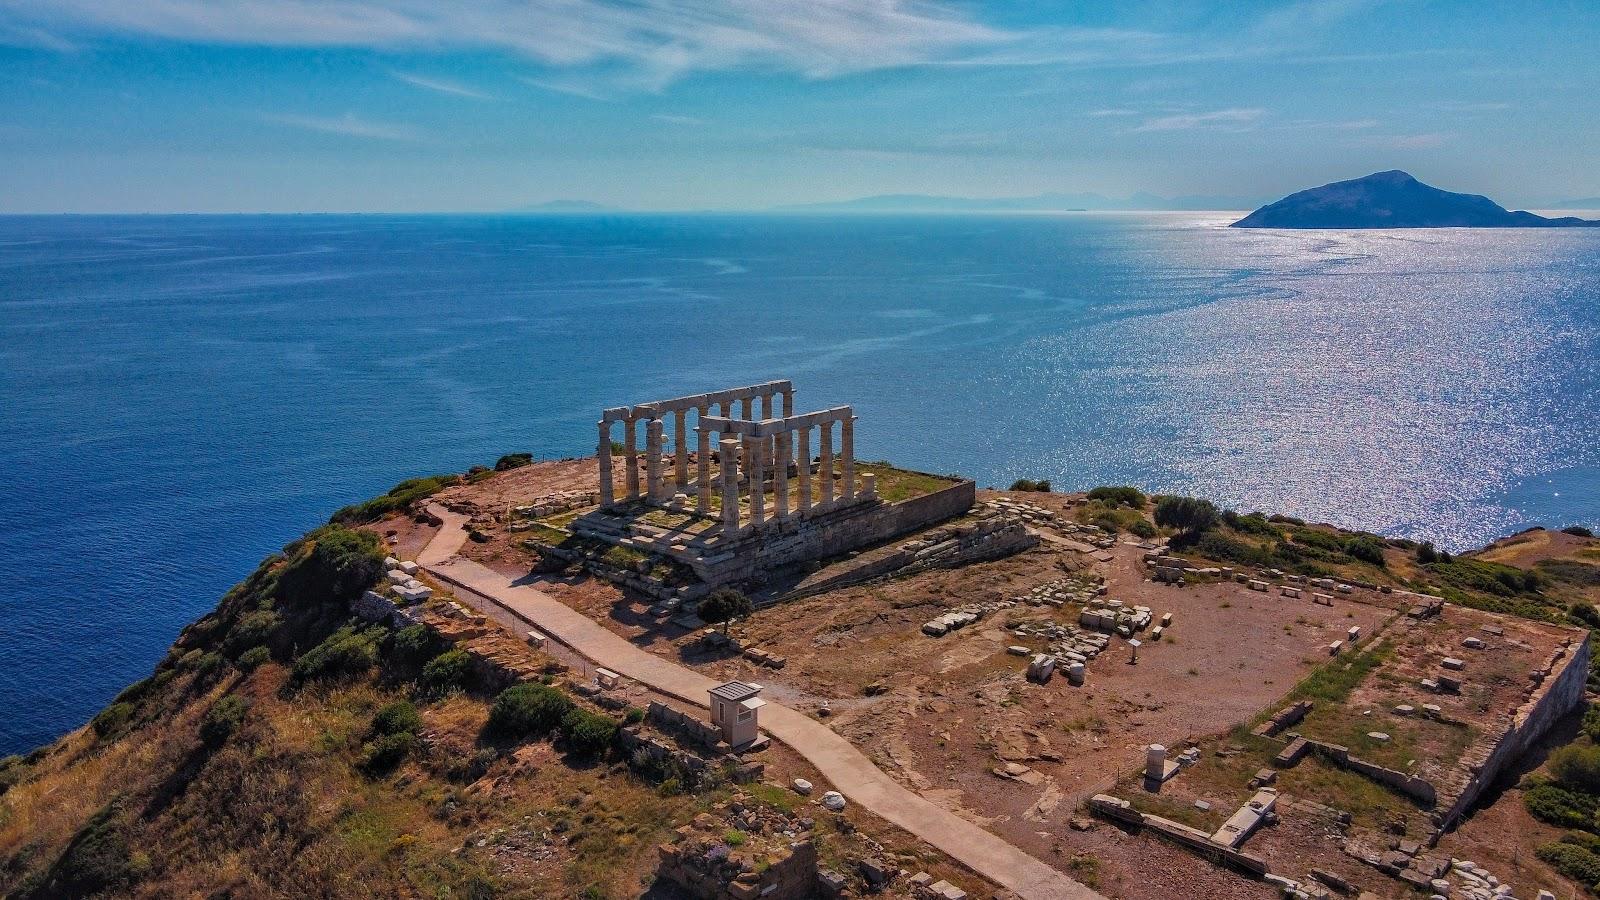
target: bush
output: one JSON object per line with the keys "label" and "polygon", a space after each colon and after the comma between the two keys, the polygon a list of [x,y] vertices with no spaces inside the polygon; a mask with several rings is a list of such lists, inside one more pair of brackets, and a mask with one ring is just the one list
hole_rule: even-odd
{"label": "bush", "polygon": [[1173,528],[1192,534],[1196,534],[1206,531],[1215,526],[1219,518],[1217,508],[1209,501],[1200,498],[1167,496],[1157,501],[1154,513],[1155,522],[1158,526]]}
{"label": "bush", "polygon": [[224,649],[230,656],[237,657],[249,649],[266,643],[283,619],[276,612],[269,610],[257,610],[244,615],[232,627],[224,641]]}
{"label": "bush", "polygon": [[19,755],[14,754],[0,758],[0,796],[4,795],[10,788],[21,782],[26,770],[26,761]]}
{"label": "bush", "polygon": [[221,654],[214,652],[206,652],[195,662],[194,669],[197,681],[208,681],[218,675],[226,665],[226,660]]}
{"label": "bush", "polygon": [[566,714],[573,706],[572,701],[556,688],[540,684],[523,684],[507,688],[497,696],[491,708],[488,725],[492,732],[508,738],[521,738],[546,735],[561,725]]}
{"label": "bush", "polygon": [[1146,504],[1146,497],[1138,488],[1131,486],[1100,486],[1090,490],[1087,494],[1088,499],[1101,501],[1114,505],[1120,504],[1142,510]]}
{"label": "bush", "polygon": [[645,710],[637,707],[629,707],[623,719],[625,725],[635,725],[643,722],[645,715]]}
{"label": "bush", "polygon": [[1252,534],[1276,538],[1281,538],[1282,532],[1262,513],[1257,511],[1242,515],[1233,510],[1223,510],[1220,515],[1222,522],[1230,528],[1241,533]]}
{"label": "bush", "polygon": [[406,667],[413,667],[421,665],[437,653],[437,642],[432,632],[426,625],[414,624],[401,629],[394,634],[392,646],[394,660]]}
{"label": "bush", "polygon": [[1585,885],[1593,885],[1600,881],[1600,856],[1579,845],[1565,842],[1556,842],[1542,845],[1536,849],[1536,855],[1565,876]]}
{"label": "bush", "polygon": [[413,704],[404,700],[399,700],[385,706],[375,714],[371,727],[372,733],[380,735],[391,735],[403,733],[415,733],[421,728],[422,722],[419,714]]}
{"label": "bush", "polygon": [[96,812],[74,836],[66,849],[46,874],[44,881],[34,891],[18,891],[17,897],[84,897],[125,887],[143,874],[135,863],[119,820],[119,807],[113,803]]}
{"label": "bush", "polygon": [[91,722],[91,726],[97,737],[103,739],[111,737],[122,731],[125,726],[131,721],[135,712],[135,708],[133,704],[125,702],[114,702],[94,716]]}
{"label": "bush", "polygon": [[1303,527],[1307,523],[1302,519],[1291,516],[1279,514],[1275,514],[1268,517],[1268,521],[1272,523],[1286,524]]}
{"label": "bush", "polygon": [[459,649],[451,649],[437,655],[423,667],[419,683],[425,691],[437,696],[467,687],[471,678],[471,656],[464,651]]}
{"label": "bush", "polygon": [[1569,535],[1592,539],[1595,535],[1591,529],[1583,526],[1573,525],[1561,529],[1562,532]]}
{"label": "bush", "polygon": [[505,471],[530,465],[532,461],[532,453],[521,452],[502,455],[494,466],[494,471]]}
{"label": "bush", "polygon": [[444,474],[403,481],[384,495],[365,502],[342,508],[331,517],[330,524],[341,525],[363,524],[375,521],[394,512],[408,508],[414,503],[460,481],[458,475]]}
{"label": "bush", "polygon": [[245,672],[249,672],[270,661],[272,657],[269,649],[264,646],[258,646],[250,649],[241,654],[236,662],[239,668]]}
{"label": "bush", "polygon": [[408,731],[382,735],[363,746],[362,768],[373,774],[380,774],[390,772],[414,750],[418,743],[417,735]]}
{"label": "bush", "polygon": [[304,605],[331,603],[348,604],[376,582],[382,573],[383,553],[378,535],[331,525],[319,528],[285,550],[291,558],[280,574],[277,585],[278,597]]}
{"label": "bush", "polygon": [[376,663],[378,656],[377,649],[385,631],[379,626],[358,632],[353,626],[346,626],[332,633],[320,644],[301,656],[293,666],[293,679],[296,684],[318,679],[348,677],[364,673]]}
{"label": "bush", "polygon": [[1052,488],[1049,480],[1034,480],[1025,478],[1014,481],[1008,490],[1019,492],[1050,492]]}
{"label": "bush", "polygon": [[1439,556],[1433,543],[1429,541],[1425,541],[1417,546],[1416,553],[1416,558],[1419,563],[1425,565],[1433,564],[1439,560]]}
{"label": "bush", "polygon": [[1551,754],[1549,761],[1549,770],[1556,784],[1567,789],[1592,795],[1600,793],[1600,746],[1586,746],[1570,744],[1558,749]]}
{"label": "bush", "polygon": [[599,755],[609,748],[615,740],[618,730],[618,724],[608,717],[574,706],[565,713],[561,720],[560,729],[568,750],[577,756],[588,757]]}
{"label": "bush", "polygon": [[1569,611],[1574,620],[1590,628],[1600,627],[1600,609],[1596,608],[1594,604],[1587,601],[1578,601],[1571,606]]}
{"label": "bush", "polygon": [[1346,554],[1356,559],[1380,567],[1385,567],[1386,563],[1384,555],[1384,542],[1368,535],[1359,535],[1346,540],[1343,549]]}
{"label": "bush", "polygon": [[1091,524],[1105,531],[1110,534],[1118,534],[1121,529],[1120,524],[1116,518],[1108,514],[1101,514],[1093,518],[1089,524]]}
{"label": "bush", "polygon": [[1128,530],[1135,535],[1139,537],[1148,539],[1157,536],[1159,532],[1151,523],[1141,518],[1130,525]]}
{"label": "bush", "polygon": [[249,707],[249,703],[243,698],[231,694],[220,699],[207,711],[200,724],[199,735],[204,744],[210,747],[217,747],[224,743],[239,727]]}

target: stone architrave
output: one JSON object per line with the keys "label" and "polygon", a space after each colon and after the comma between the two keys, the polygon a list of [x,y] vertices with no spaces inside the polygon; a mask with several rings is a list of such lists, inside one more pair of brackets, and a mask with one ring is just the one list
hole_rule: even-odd
{"label": "stone architrave", "polygon": [[731,536],[737,534],[740,528],[739,517],[738,484],[739,480],[738,467],[739,440],[735,438],[725,437],[719,441],[722,496],[722,518],[724,534]]}
{"label": "stone architrave", "polygon": [[686,489],[688,485],[688,457],[686,410],[675,410],[674,415],[674,476],[673,481],[677,489],[681,491]]}
{"label": "stone architrave", "polygon": [[637,500],[640,495],[640,486],[638,470],[636,420],[630,416],[624,420],[624,445],[625,483],[628,500]]}
{"label": "stone architrave", "polygon": [[663,495],[662,472],[663,424],[661,419],[649,419],[646,427],[647,455],[646,461],[647,497],[653,501],[661,499]]}
{"label": "stone architrave", "polygon": [[599,437],[597,447],[597,456],[599,468],[599,499],[601,507],[611,507],[614,503],[613,467],[611,443],[611,424],[609,420],[602,419],[598,424]]}
{"label": "stone architrave", "polygon": [[808,512],[812,506],[810,467],[810,426],[794,431],[797,443],[798,511],[802,513]]}
{"label": "stone architrave", "polygon": [[832,421],[827,421],[820,424],[820,452],[819,473],[821,480],[821,494],[819,506],[827,507],[832,506],[835,499],[835,490]]}

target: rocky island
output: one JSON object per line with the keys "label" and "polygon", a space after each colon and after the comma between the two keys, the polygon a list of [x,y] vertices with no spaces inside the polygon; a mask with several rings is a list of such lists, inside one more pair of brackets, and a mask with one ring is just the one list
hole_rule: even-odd
{"label": "rocky island", "polygon": [[82,728],[28,754],[0,759],[0,895],[16,898],[378,896],[799,900],[812,897],[1194,900],[1416,896],[1546,898],[1590,891],[1600,867],[1600,722],[1585,714],[1592,628],[1600,625],[1600,544],[1586,528],[1531,529],[1470,553],[1116,485],[1070,494],[1024,478],[1005,491],[854,457],[854,409],[795,410],[795,386],[785,380],[603,410],[595,456],[542,461],[520,452],[462,473],[411,479],[284,546],[179,636],[170,653]]}
{"label": "rocky island", "polygon": [[1404,171],[1390,170],[1297,192],[1257,210],[1232,224],[1232,228],[1365,229],[1456,227],[1565,227],[1600,226],[1600,221],[1569,217],[1548,218],[1525,211],[1510,211],[1483,196],[1446,191],[1423,183]]}

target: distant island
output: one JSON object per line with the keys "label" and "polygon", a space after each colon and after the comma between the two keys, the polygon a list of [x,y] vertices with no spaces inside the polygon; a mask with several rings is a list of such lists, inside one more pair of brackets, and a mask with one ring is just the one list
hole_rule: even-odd
{"label": "distant island", "polygon": [[581,200],[559,199],[540,203],[526,205],[510,211],[516,213],[597,213],[618,211],[613,207],[591,201]]}
{"label": "distant island", "polygon": [[1600,226],[1600,222],[1572,217],[1548,218],[1524,211],[1509,211],[1484,196],[1450,192],[1422,183],[1406,172],[1391,170],[1298,192],[1258,209],[1231,227],[1320,229],[1325,228],[1530,227]]}
{"label": "distant island", "polygon": [[989,198],[917,194],[883,194],[844,200],[793,204],[774,208],[779,212],[944,213],[967,212],[1151,211],[1206,210],[1230,210],[1251,208],[1260,202],[1260,198],[1197,195],[1165,197],[1139,191],[1125,198],[1111,198],[1094,192],[1058,193]]}

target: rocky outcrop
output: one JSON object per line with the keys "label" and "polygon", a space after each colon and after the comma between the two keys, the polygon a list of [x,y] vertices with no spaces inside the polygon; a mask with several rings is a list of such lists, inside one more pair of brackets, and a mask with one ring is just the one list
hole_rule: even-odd
{"label": "rocky outcrop", "polygon": [[812,821],[774,808],[746,803],[746,798],[734,798],[679,828],[673,842],[658,846],[659,863],[656,875],[699,900],[801,900],[818,895],[819,883],[816,848],[811,835]]}
{"label": "rocky outcrop", "polygon": [[1572,217],[1548,218],[1524,211],[1509,211],[1484,196],[1449,192],[1424,184],[1403,171],[1393,170],[1297,192],[1257,210],[1232,225],[1240,228],[1353,229],[1441,227],[1537,227],[1600,226],[1600,222]]}

